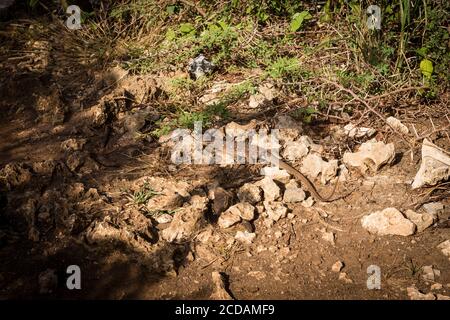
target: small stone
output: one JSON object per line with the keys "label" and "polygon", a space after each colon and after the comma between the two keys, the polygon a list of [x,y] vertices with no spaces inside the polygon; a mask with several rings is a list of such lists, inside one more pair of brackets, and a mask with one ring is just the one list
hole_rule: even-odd
{"label": "small stone", "polygon": [[338,261],[336,262],[332,265],[331,271],[336,272],[336,273],[341,271],[344,266],[343,262],[339,261]]}
{"label": "small stone", "polygon": [[394,160],[395,154],[394,143],[385,144],[384,142],[378,142],[374,139],[362,144],[357,152],[353,153],[346,152],[343,156],[343,162],[347,165],[360,168],[364,173],[368,169],[372,170],[373,172],[377,172],[383,165],[390,164]]}
{"label": "small stone", "polygon": [[334,246],[335,244],[335,234],[333,232],[329,232],[323,231],[322,234],[322,239],[328,242]]}
{"label": "small stone", "polygon": [[427,203],[423,205],[424,210],[435,218],[442,212],[444,211],[444,205],[440,202],[430,202],[432,203]]}
{"label": "small stone", "polygon": [[290,180],[288,184],[286,184],[286,189],[284,193],[283,200],[286,203],[296,203],[305,200],[305,193],[303,189],[299,188],[298,184],[294,179]]}
{"label": "small stone", "polygon": [[417,227],[417,232],[421,232],[433,224],[434,220],[432,215],[428,213],[420,214],[417,213],[411,210],[407,210],[404,215],[413,222]]}
{"label": "small stone", "polygon": [[263,189],[264,195],[264,200],[267,201],[273,201],[279,199],[281,195],[280,193],[280,189],[276,183],[269,177],[266,177],[259,181],[258,180],[258,185]]}
{"label": "small stone", "polygon": [[315,202],[313,198],[314,197],[308,197],[306,200],[302,201],[302,206],[306,208],[309,208],[313,206]]}
{"label": "small stone", "polygon": [[408,127],[404,125],[401,121],[394,117],[391,116],[387,118],[386,121],[389,125],[399,132],[404,134],[408,134],[409,132],[409,131]]}
{"label": "small stone", "polygon": [[352,284],[353,282],[353,280],[349,278],[347,274],[345,272],[341,272],[339,275],[339,280],[343,281],[348,284]]}
{"label": "small stone", "polygon": [[264,201],[264,205],[266,210],[267,217],[271,220],[273,221],[277,221],[282,218],[285,218],[287,214],[288,209],[281,203],[279,202],[272,202]]}
{"label": "small stone", "polygon": [[247,183],[240,187],[237,193],[239,200],[243,202],[247,202],[254,205],[255,204],[261,201],[262,201],[262,191],[260,187],[252,183]]}
{"label": "small stone", "polygon": [[435,283],[431,285],[430,289],[433,290],[441,290],[443,288],[442,284],[438,283]]}
{"label": "small stone", "polygon": [[387,208],[383,210],[375,212],[363,217],[361,220],[362,226],[371,233],[382,235],[395,235],[408,236],[414,234],[416,227],[414,223],[407,219],[403,217],[400,211],[394,208]]}
{"label": "small stone", "polygon": [[344,134],[351,138],[359,138],[366,137],[370,138],[372,136],[376,133],[376,130],[371,128],[361,127],[357,127],[350,123],[345,126],[344,127]]}
{"label": "small stone", "polygon": [[173,220],[173,216],[169,214],[165,213],[164,213],[157,216],[156,216],[155,220],[156,220],[158,224],[164,224],[169,223]]}
{"label": "small stone", "polygon": [[450,296],[446,296],[441,294],[437,294],[437,296],[436,294],[437,300],[450,300]]}
{"label": "small stone", "polygon": [[261,169],[260,174],[264,176],[269,177],[273,180],[278,181],[282,183],[286,183],[290,180],[290,176],[288,172],[285,170],[281,169],[278,167],[265,167]]}
{"label": "small stone", "polygon": [[218,223],[219,227],[224,228],[228,228],[241,221],[241,218],[238,213],[233,210],[227,210],[221,214],[218,220]]}
{"label": "small stone", "polygon": [[234,300],[231,296],[227,291],[225,285],[224,277],[221,273],[217,272],[212,272],[212,280],[214,288],[214,290],[210,297],[211,300]]}
{"label": "small stone", "polygon": [[309,151],[308,145],[307,144],[300,141],[287,141],[285,145],[282,154],[283,158],[292,161],[300,160],[301,159],[307,155]]}
{"label": "small stone", "polygon": [[203,54],[201,54],[198,56],[189,63],[188,70],[191,79],[196,80],[212,73],[215,67],[213,63],[207,60]]}
{"label": "small stone", "polygon": [[248,245],[252,244],[256,236],[256,234],[255,233],[251,233],[247,231],[237,231],[236,236],[235,234],[235,239],[243,243]]}
{"label": "small stone", "polygon": [[416,175],[412,184],[413,189],[419,188],[425,185],[431,186],[436,184],[449,178],[450,176],[450,156],[444,152],[437,146],[427,139],[424,139],[422,146],[422,161],[419,169]]}
{"label": "small stone", "polygon": [[407,293],[410,299],[413,300],[436,300],[436,298],[433,293],[424,294],[418,290],[415,286],[412,286],[407,288]]}
{"label": "small stone", "polygon": [[450,259],[450,240],[446,240],[437,246],[437,248],[441,250],[442,253]]}
{"label": "small stone", "polygon": [[244,220],[249,221],[253,220],[255,217],[255,209],[250,203],[246,202],[241,202],[231,207],[227,210],[238,216]]}
{"label": "small stone", "polygon": [[435,281],[435,278],[440,276],[440,270],[434,269],[433,266],[429,265],[431,266],[423,266],[422,269],[422,278],[426,281]]}

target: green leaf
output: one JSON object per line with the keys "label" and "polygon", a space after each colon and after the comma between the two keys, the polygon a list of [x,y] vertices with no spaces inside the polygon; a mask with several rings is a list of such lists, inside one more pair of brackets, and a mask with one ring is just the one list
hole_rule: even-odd
{"label": "green leaf", "polygon": [[303,11],[299,13],[295,13],[292,18],[292,20],[290,26],[290,30],[291,32],[295,32],[300,29],[302,25],[304,20],[307,20],[312,18],[312,15],[307,11]]}
{"label": "green leaf", "polygon": [[427,59],[423,59],[420,63],[420,69],[422,73],[426,78],[430,78],[434,70],[432,61],[431,61]]}
{"label": "green leaf", "polygon": [[169,41],[171,41],[175,39],[176,38],[176,34],[174,30],[171,28],[169,28],[166,33],[166,39]]}
{"label": "green leaf", "polygon": [[179,31],[184,34],[188,34],[195,33],[195,27],[190,23],[182,23],[184,24],[180,24]]}

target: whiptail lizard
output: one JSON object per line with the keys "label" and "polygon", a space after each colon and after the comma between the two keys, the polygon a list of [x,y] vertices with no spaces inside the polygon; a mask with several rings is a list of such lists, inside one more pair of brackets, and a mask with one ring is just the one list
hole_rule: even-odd
{"label": "whiptail lizard", "polygon": [[[338,182],[338,180],[336,183],[330,196],[326,197],[322,197],[318,192],[313,183],[304,175],[299,171],[290,165],[279,158],[272,155],[278,162],[279,168],[286,170],[290,174],[300,181],[302,186],[306,188],[317,201],[326,202],[332,202],[346,197],[351,194],[353,190],[346,194],[333,198],[331,197],[334,195]],[[339,175],[338,178],[339,180]]]}

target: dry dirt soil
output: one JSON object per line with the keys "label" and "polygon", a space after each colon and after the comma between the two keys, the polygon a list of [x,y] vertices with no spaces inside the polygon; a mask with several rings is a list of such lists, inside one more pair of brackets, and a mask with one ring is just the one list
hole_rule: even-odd
{"label": "dry dirt soil", "polygon": [[[448,216],[449,199],[438,196],[447,190],[434,190],[431,197],[426,198],[429,189],[412,190],[410,185],[420,165],[420,143],[416,144],[412,157],[407,144],[395,135],[378,132],[375,138],[395,144],[396,157],[393,163],[375,172],[362,173],[352,168],[346,181],[339,181],[336,195],[354,190],[348,197],[329,203],[316,202],[312,207],[289,203],[289,214],[268,227],[260,215],[249,225],[238,224],[228,229],[218,228],[212,200],[206,204],[202,219],[188,239],[171,244],[160,236],[171,223],[158,223],[150,205],[144,206],[135,199],[147,181],[158,194],[151,199],[155,201],[168,190],[182,190],[188,194],[168,206],[167,214],[176,214],[178,208],[188,208],[193,197],[207,198],[212,183],[221,186],[231,194],[231,203],[235,203],[237,189],[246,182],[259,179],[259,165],[174,165],[170,160],[170,149],[155,138],[138,139],[128,134],[133,126],[126,123],[138,110],[147,110],[145,123],[136,124],[140,129],[153,126],[158,116],[157,97],[152,95],[156,81],[146,77],[126,76],[118,82],[109,80],[110,73],[82,72],[75,83],[61,81],[64,75],[54,75],[51,70],[39,70],[37,61],[32,69],[19,71],[2,64],[0,115],[0,169],[2,173],[0,196],[0,298],[73,299],[77,298],[138,299],[208,299],[216,287],[210,275],[215,271],[223,273],[226,288],[234,299],[408,299],[406,288],[414,285],[424,293],[430,293],[432,284],[441,283],[443,288],[433,290],[435,294],[450,295],[450,261],[436,246],[450,238],[449,224],[437,223],[411,236],[379,236],[368,233],[361,225],[361,216],[389,207],[395,207],[402,212],[411,208],[423,213],[422,202],[442,201]],[[310,124],[297,123],[304,132],[331,154],[337,148],[327,137],[333,124],[323,121],[314,121]],[[68,265],[77,265],[81,268],[82,290],[68,290],[66,286]],[[373,264],[381,269],[381,290],[367,289],[367,268]],[[234,240],[236,230],[255,231],[256,237],[250,246]],[[429,132],[429,117],[425,115],[413,121],[418,133]],[[432,282],[423,278],[422,266],[432,266],[441,272]],[[277,109],[255,116],[256,120],[270,126]],[[449,139],[444,135],[434,135],[432,141],[445,150],[449,150]],[[137,105],[127,94],[139,95],[145,89],[146,103]],[[321,194],[330,194],[334,183],[325,186],[315,181]],[[47,271],[56,273],[57,282],[48,281],[44,275]],[[434,117],[434,126],[445,125],[446,117]],[[344,264],[342,270],[336,273],[331,267],[339,260]],[[365,140],[361,138],[350,145],[353,150]]]}

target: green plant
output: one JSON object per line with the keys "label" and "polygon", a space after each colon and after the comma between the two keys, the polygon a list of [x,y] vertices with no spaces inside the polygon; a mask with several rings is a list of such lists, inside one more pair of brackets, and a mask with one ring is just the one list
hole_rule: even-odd
{"label": "green plant", "polygon": [[156,195],[157,195],[161,194],[153,190],[150,186],[148,182],[144,182],[144,183],[140,188],[140,189],[132,193],[129,197],[133,203],[140,206],[141,205],[146,205],[149,200]]}
{"label": "green plant", "polygon": [[293,32],[297,31],[298,30],[302,27],[304,21],[312,18],[312,15],[307,11],[303,11],[299,13],[295,13],[292,18],[290,25],[290,31]]}
{"label": "green plant", "polygon": [[271,63],[267,66],[266,71],[267,75],[275,79],[296,78],[300,76],[301,72],[300,63],[298,58],[293,58],[281,57]]}

